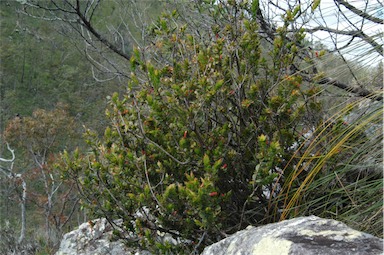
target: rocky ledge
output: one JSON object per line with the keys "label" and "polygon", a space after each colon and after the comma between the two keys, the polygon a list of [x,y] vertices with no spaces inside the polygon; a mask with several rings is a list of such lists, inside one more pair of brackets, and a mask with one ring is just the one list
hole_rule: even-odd
{"label": "rocky ledge", "polygon": [[237,254],[248,255],[329,255],[333,254],[342,255],[379,255],[383,254],[383,240],[368,234],[354,230],[342,223],[334,220],[320,218],[313,216],[301,217],[259,227],[249,227],[245,230],[237,232],[233,235],[205,248],[201,255],[216,255],[220,254],[233,255]]}
{"label": "rocky ledge", "polygon": [[[313,216],[301,217],[259,227],[249,227],[230,236],[210,246],[206,247],[201,255],[298,255],[313,255],[318,254],[325,255],[329,254],[346,255],[379,255],[383,254],[383,239],[378,238],[368,234],[354,230],[342,223],[334,220],[324,219]],[[102,255],[106,254],[117,255],[127,255],[131,254],[140,255],[149,255],[149,252],[136,250],[125,246],[122,241],[112,239],[112,228],[106,219],[100,219],[80,225],[78,229],[64,235],[60,248],[56,255]],[[118,225],[119,221],[114,223]]]}

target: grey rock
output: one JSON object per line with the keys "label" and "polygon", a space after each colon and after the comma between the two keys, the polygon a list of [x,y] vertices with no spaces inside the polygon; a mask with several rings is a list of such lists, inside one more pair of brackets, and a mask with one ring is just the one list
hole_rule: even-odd
{"label": "grey rock", "polygon": [[[368,255],[383,254],[383,239],[378,238],[368,234],[354,230],[342,223],[334,220],[324,219],[313,216],[308,217],[301,217],[259,227],[250,227],[237,233],[210,246],[206,247],[201,255],[286,255],[313,255],[317,254],[322,255],[332,254],[343,255]],[[56,255],[102,255],[106,254],[117,255],[151,255],[149,251],[144,251],[128,247],[120,240],[112,240],[112,233],[113,229],[106,219],[98,219],[88,223],[84,223],[80,225],[78,229],[68,233],[64,236]],[[159,237],[163,237],[164,241],[175,244],[180,243],[175,240],[165,240],[165,236],[159,234]],[[114,222],[117,226],[121,225],[121,219]]]}
{"label": "grey rock", "polygon": [[368,234],[354,230],[342,223],[334,220],[324,219],[314,216],[301,217],[259,227],[248,227],[246,230],[240,231],[210,246],[206,247],[201,255],[286,255],[325,255],[329,254],[346,255],[379,255],[383,254],[383,239],[378,238]]}
{"label": "grey rock", "polygon": [[[124,244],[122,240],[113,240],[113,233],[112,235],[113,228],[109,222],[104,218],[100,219],[94,220],[91,223],[87,222],[80,225],[79,228],[64,235],[59,249],[54,255],[126,255],[150,255],[151,253],[128,247]],[[122,221],[120,220],[114,222],[117,226],[121,225]]]}

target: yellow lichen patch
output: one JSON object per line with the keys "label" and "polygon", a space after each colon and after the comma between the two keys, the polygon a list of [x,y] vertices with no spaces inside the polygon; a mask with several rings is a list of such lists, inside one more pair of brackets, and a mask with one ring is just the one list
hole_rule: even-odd
{"label": "yellow lichen patch", "polygon": [[254,255],[268,254],[271,255],[282,255],[289,254],[290,249],[292,244],[294,244],[290,241],[271,237],[267,237],[260,240],[257,244],[253,246],[252,253]]}

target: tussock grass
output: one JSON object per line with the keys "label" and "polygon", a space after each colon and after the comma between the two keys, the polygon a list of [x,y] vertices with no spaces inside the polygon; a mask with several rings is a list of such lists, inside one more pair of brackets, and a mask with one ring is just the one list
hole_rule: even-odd
{"label": "tussock grass", "polygon": [[[278,195],[270,200],[270,207],[273,217],[280,220],[305,215],[315,215],[326,218],[331,218],[341,221],[354,228],[381,237],[383,236],[383,175],[382,171],[383,165],[383,104],[379,102],[371,102],[367,99],[361,99],[351,103],[347,103],[327,120],[323,122],[301,146],[295,155],[288,164],[285,170],[294,164],[293,171],[289,174],[282,175],[276,183],[283,183],[282,187],[278,190],[277,186]],[[305,152],[299,156],[300,149]]]}

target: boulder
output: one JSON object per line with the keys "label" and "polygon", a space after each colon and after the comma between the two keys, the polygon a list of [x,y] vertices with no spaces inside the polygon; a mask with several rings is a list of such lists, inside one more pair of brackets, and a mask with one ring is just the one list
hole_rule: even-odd
{"label": "boulder", "polygon": [[[313,216],[301,217],[259,227],[249,227],[230,236],[210,246],[206,247],[201,255],[276,255],[312,255],[317,254],[325,255],[329,254],[346,255],[368,255],[383,254],[383,240],[368,234],[351,229],[344,224],[334,220],[324,219]],[[79,228],[64,235],[56,255],[103,255],[107,254],[114,255],[150,255],[150,252],[127,247],[122,240],[114,240],[112,232],[113,228],[106,219],[102,218],[89,222],[81,224]],[[113,223],[118,227],[122,222],[118,220]]]}
{"label": "boulder", "polygon": [[[99,219],[81,224],[78,229],[72,231],[64,235],[59,248],[55,255],[131,255],[150,255],[151,253],[127,247],[122,240],[113,240],[113,228],[109,222],[104,218]],[[121,225],[122,221],[120,220],[114,222],[115,227]]]}
{"label": "boulder", "polygon": [[230,236],[210,246],[206,247],[201,255],[219,255],[223,254],[230,255],[285,255],[313,255],[317,254],[358,255],[366,255],[383,254],[383,240],[368,234],[351,229],[344,224],[335,220],[325,219],[313,216],[301,217],[259,227],[249,227]]}

